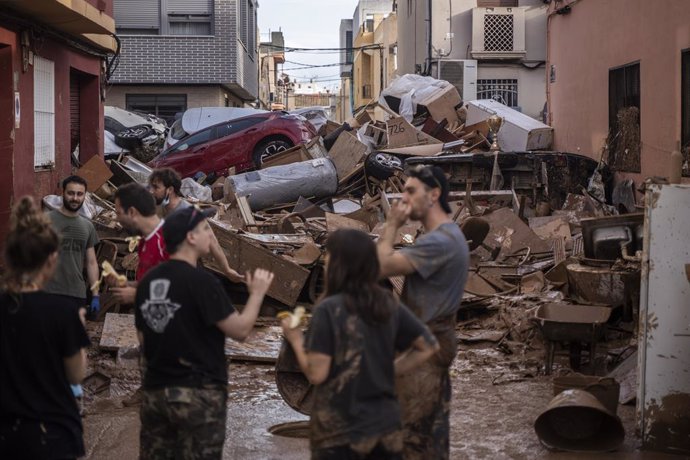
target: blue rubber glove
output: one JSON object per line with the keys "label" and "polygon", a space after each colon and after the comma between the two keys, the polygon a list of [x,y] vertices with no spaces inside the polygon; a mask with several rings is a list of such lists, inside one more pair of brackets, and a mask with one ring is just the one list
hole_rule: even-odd
{"label": "blue rubber glove", "polygon": [[71,384],[70,386],[73,394],[75,398],[79,398],[83,397],[83,390],[82,385],[78,384]]}
{"label": "blue rubber glove", "polygon": [[100,299],[98,295],[94,295],[91,302],[90,307],[90,314],[95,315],[100,311]]}

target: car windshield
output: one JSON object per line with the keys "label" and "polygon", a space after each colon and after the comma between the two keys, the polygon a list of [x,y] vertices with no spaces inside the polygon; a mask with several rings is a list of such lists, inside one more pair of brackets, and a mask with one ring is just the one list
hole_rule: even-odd
{"label": "car windshield", "polygon": [[182,122],[180,118],[172,124],[171,129],[171,137],[174,139],[179,140],[186,136],[188,134],[184,130],[182,126]]}
{"label": "car windshield", "polygon": [[165,154],[167,155],[173,155],[179,153],[197,145],[206,142],[211,139],[212,129],[206,129],[194,134],[179,142]]}

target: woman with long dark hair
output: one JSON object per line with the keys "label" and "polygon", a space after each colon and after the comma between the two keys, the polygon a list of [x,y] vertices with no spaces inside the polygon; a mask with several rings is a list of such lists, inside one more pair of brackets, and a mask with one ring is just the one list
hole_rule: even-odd
{"label": "woman with long dark hair", "polygon": [[329,236],[326,246],[326,291],[323,298],[315,309],[306,342],[300,328],[290,329],[290,318],[285,318],[282,323],[284,335],[293,348],[301,369],[312,384],[316,386],[310,424],[310,439],[312,459],[401,459],[402,439],[400,413],[394,387],[394,375],[405,373],[430,357],[439,347],[426,327],[389,292],[378,284],[379,268],[375,245],[367,234],[356,230],[338,230]]}
{"label": "woman with long dark hair", "polygon": [[13,459],[66,459],[84,456],[84,450],[81,417],[69,384],[78,384],[83,380],[86,368],[85,348],[90,343],[84,327],[84,311],[78,303],[66,297],[43,292],[42,287],[53,274],[56,266],[60,241],[49,220],[35,205],[31,197],[22,197],[11,214],[9,234],[5,243],[6,276],[0,294],[0,458]]}

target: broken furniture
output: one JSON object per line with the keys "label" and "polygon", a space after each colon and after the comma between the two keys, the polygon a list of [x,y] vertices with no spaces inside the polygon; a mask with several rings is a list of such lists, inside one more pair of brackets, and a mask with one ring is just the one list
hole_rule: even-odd
{"label": "broken furniture", "polygon": [[[571,344],[589,343],[590,368],[594,369],[597,343],[604,335],[606,328],[606,323],[610,317],[611,309],[607,307],[582,305],[571,305],[563,303],[551,303],[540,306],[535,315],[534,320],[538,325],[546,342],[545,363],[545,373],[550,376],[552,369],[556,342],[567,342]],[[571,349],[571,367],[579,367],[579,349]]]}

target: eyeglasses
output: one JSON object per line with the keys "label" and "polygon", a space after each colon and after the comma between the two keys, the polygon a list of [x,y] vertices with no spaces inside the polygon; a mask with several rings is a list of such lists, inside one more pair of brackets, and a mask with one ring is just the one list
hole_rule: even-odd
{"label": "eyeglasses", "polygon": [[432,169],[428,166],[419,165],[410,169],[411,176],[420,179],[428,185],[430,179],[439,189],[443,190],[443,188],[439,181],[433,173]]}

